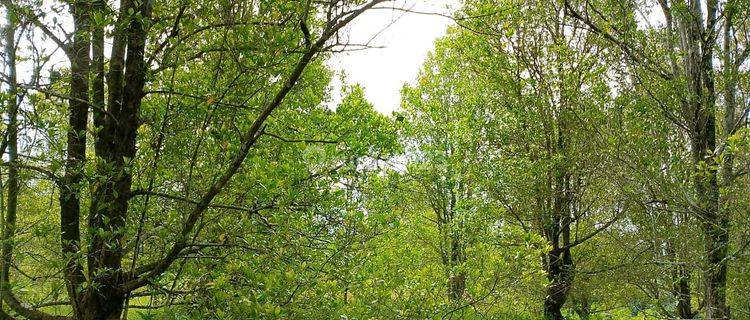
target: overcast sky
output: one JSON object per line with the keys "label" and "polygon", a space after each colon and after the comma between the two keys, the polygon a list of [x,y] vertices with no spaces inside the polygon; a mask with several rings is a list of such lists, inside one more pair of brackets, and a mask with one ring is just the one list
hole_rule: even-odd
{"label": "overcast sky", "polygon": [[[365,44],[371,39],[370,45],[383,47],[337,54],[328,62],[335,70],[344,72],[348,83],[359,83],[365,88],[366,96],[374,105],[376,109],[388,115],[400,105],[400,90],[404,84],[415,79],[424,60],[431,49],[435,40],[445,34],[447,27],[454,23],[450,19],[436,15],[408,13],[389,9],[370,10],[358,17],[348,29],[351,43]],[[427,12],[449,14],[458,6],[460,0],[397,0],[394,7],[409,9],[419,12]],[[339,93],[334,93],[335,98]]]}
{"label": "overcast sky", "polygon": [[[377,110],[389,114],[400,105],[400,90],[405,83],[414,80],[427,54],[432,48],[435,40],[445,34],[447,27],[454,22],[448,18],[424,13],[433,13],[449,15],[459,6],[461,0],[396,0],[392,2],[386,2],[387,6],[411,10],[420,14],[385,8],[368,11],[355,19],[346,29],[350,43],[362,44],[366,43],[377,48],[335,54],[327,63],[335,70],[346,74],[347,83],[351,84],[358,83],[365,88],[367,99],[372,102]],[[334,83],[333,106],[340,101],[339,82],[335,78]],[[65,65],[64,58],[60,55],[59,59],[53,59]]]}

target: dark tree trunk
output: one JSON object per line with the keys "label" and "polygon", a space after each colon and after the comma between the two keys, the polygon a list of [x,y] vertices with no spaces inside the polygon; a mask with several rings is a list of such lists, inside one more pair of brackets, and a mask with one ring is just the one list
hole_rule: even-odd
{"label": "dark tree trunk", "polygon": [[[16,227],[17,205],[19,187],[17,162],[18,162],[17,136],[18,130],[17,118],[19,101],[18,100],[16,65],[16,49],[15,44],[16,18],[10,9],[7,12],[8,24],[4,31],[5,33],[5,57],[8,70],[8,92],[7,111],[8,115],[7,130],[7,142],[9,167],[7,185],[7,205],[4,220],[2,234],[2,255],[0,277],[0,307],[2,304],[5,289],[10,287],[10,280],[9,273],[12,262],[13,241]],[[4,154],[4,149],[0,154]]]}
{"label": "dark tree trunk", "polygon": [[544,305],[544,315],[546,320],[560,320],[565,318],[562,315],[562,309],[567,299],[571,286],[573,275],[573,267],[572,258],[570,254],[570,250],[564,250],[560,251],[552,250],[547,256],[548,265],[546,270],[548,279],[550,282],[547,287]]}
{"label": "dark tree trunk", "polygon": [[89,68],[90,60],[89,53],[91,46],[89,28],[90,17],[88,5],[81,0],[71,4],[74,20],[74,34],[71,49],[71,67],[69,113],[69,129],[67,133],[67,151],[63,186],[60,191],[61,236],[62,252],[66,259],[65,275],[67,288],[74,314],[78,317],[82,312],[80,288],[85,280],[83,268],[76,259],[82,254],[80,239],[80,205],[83,177],[83,168],[85,161],[86,135],[89,100]]}
{"label": "dark tree trunk", "polygon": [[704,45],[704,39],[715,39],[715,31],[717,4],[716,0],[708,0],[707,4],[706,25],[710,27],[704,30],[702,19],[703,15],[699,2],[691,2],[690,11],[683,16],[681,34],[683,41],[684,60],[690,107],[685,113],[685,117],[691,129],[690,136],[693,164],[695,168],[693,183],[698,201],[697,213],[700,218],[705,240],[705,251],[707,264],[704,268],[705,294],[705,307],[707,319],[722,320],[730,318],[726,304],[727,252],[729,236],[729,219],[727,214],[719,209],[718,169],[714,153],[716,149],[716,123],[715,108],[716,104],[713,63],[713,44]]}
{"label": "dark tree trunk", "polygon": [[466,287],[466,273],[462,270],[457,273],[453,273],[456,267],[461,268],[465,261],[464,243],[460,234],[458,231],[454,231],[451,241],[451,264],[450,262],[451,273],[449,277],[449,298],[453,300],[460,300],[464,295]]}
{"label": "dark tree trunk", "polygon": [[[84,319],[119,319],[123,309],[126,293],[120,286],[127,276],[122,270],[123,248],[128,205],[132,182],[131,165],[130,160],[136,157],[136,132],[139,126],[139,115],[146,74],[144,55],[146,36],[144,21],[150,18],[150,1],[124,1],[125,5],[141,13],[141,18],[128,19],[128,27],[119,30],[113,47],[112,64],[109,82],[111,95],[106,113],[101,109],[94,112],[94,123],[98,133],[95,138],[95,151],[97,158],[97,171],[100,178],[93,187],[91,209],[91,213],[88,224],[91,229],[104,231],[92,235],[92,241],[88,258],[89,276],[97,284],[85,295],[87,311]],[[102,31],[98,26],[94,28],[94,63],[96,75],[93,88],[94,104],[103,106],[104,100],[103,91],[103,55],[101,47],[103,43]]]}
{"label": "dark tree trunk", "polygon": [[588,297],[584,295],[584,296],[580,298],[575,301],[574,310],[581,320],[589,320],[591,317],[591,308]]}
{"label": "dark tree trunk", "polygon": [[[544,303],[544,314],[546,320],[557,320],[564,319],[561,311],[568,297],[574,276],[574,267],[571,252],[570,226],[572,221],[571,210],[572,193],[570,180],[571,176],[563,160],[559,162],[554,169],[554,183],[552,197],[553,208],[545,226],[545,236],[552,248],[548,253],[544,263],[549,282]],[[565,155],[566,145],[562,119],[558,119],[557,139],[554,153]]]}
{"label": "dark tree trunk", "polygon": [[[668,240],[666,243],[666,258],[672,263],[671,272],[672,282],[671,292],[672,296],[677,300],[677,305],[674,314],[664,314],[669,317],[675,316],[680,319],[693,319],[695,314],[692,309],[691,296],[692,298],[691,281],[692,275],[691,270],[685,262],[685,258],[680,254],[680,250],[676,248],[672,240]],[[689,215],[680,213],[681,215],[672,217],[678,221],[675,227],[679,227],[689,219]]]}
{"label": "dark tree trunk", "polygon": [[694,319],[694,314],[692,310],[690,280],[691,278],[690,271],[687,266],[682,265],[678,265],[675,269],[674,273],[673,294],[676,297],[677,301],[676,313],[679,319]]}

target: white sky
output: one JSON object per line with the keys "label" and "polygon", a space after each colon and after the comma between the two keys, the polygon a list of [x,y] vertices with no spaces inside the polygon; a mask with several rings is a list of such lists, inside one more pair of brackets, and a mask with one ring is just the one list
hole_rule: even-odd
{"label": "white sky", "polygon": [[[344,73],[348,84],[358,83],[364,87],[367,99],[372,102],[377,110],[385,114],[389,114],[400,105],[400,90],[404,84],[415,79],[422,64],[436,39],[444,35],[448,26],[454,23],[450,18],[427,13],[450,15],[459,7],[461,0],[395,0],[379,6],[384,8],[370,10],[355,19],[346,29],[350,43],[371,45],[377,48],[334,54],[328,63],[335,71]],[[333,82],[334,91],[332,105],[336,105],[340,100],[340,84],[337,77]],[[20,64],[19,77],[31,73],[22,72],[25,65]],[[390,9],[394,7],[421,13],[412,13]],[[61,53],[59,59],[51,59],[67,65]]]}
{"label": "white sky", "polygon": [[[370,46],[382,47],[336,54],[328,61],[331,67],[346,74],[346,82],[350,84],[358,83],[364,87],[367,99],[372,102],[377,110],[385,114],[389,114],[400,106],[400,91],[404,84],[415,79],[422,64],[436,39],[444,35],[448,26],[454,23],[451,19],[435,15],[409,13],[388,9],[377,9],[365,13],[353,21],[348,30],[350,43],[363,44],[369,42]],[[388,6],[407,9],[419,12],[427,12],[445,14],[450,14],[459,6],[459,0],[398,0]],[[338,90],[335,85],[334,102],[340,101]],[[334,85],[339,81],[335,78]]]}

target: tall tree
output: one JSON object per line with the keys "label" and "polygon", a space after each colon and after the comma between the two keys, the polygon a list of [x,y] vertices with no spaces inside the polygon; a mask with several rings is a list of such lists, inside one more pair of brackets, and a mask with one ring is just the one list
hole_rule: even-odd
{"label": "tall tree", "polygon": [[[13,241],[16,225],[18,206],[19,181],[18,158],[18,112],[20,103],[19,99],[17,71],[16,45],[17,17],[12,11],[6,8],[7,22],[4,32],[5,65],[7,69],[8,85],[8,95],[6,111],[7,115],[7,121],[6,134],[1,147],[4,153],[7,146],[9,168],[7,184],[7,202],[4,207],[2,239],[3,240],[0,276],[1,281],[0,296],[4,296],[5,291],[9,290],[8,285],[10,281],[10,272],[12,261]],[[0,310],[0,314],[6,317],[5,312]]]}
{"label": "tall tree", "polygon": [[[165,273],[185,253],[200,250],[193,242],[193,234],[213,201],[226,187],[265,132],[267,120],[295,88],[310,64],[319,56],[340,44],[337,39],[340,30],[362,13],[386,0],[361,1],[354,3],[335,1],[320,4],[309,1],[301,5],[284,2],[238,4],[226,6],[210,1],[192,5],[192,11],[185,2],[155,3],[151,1],[122,0],[113,11],[108,2],[74,1],[68,3],[74,30],[70,40],[60,34],[55,25],[50,26],[40,13],[44,9],[35,2],[2,1],[8,11],[31,23],[64,52],[70,62],[68,89],[69,94],[53,93],[68,100],[68,113],[64,176],[56,181],[59,187],[60,231],[66,285],[73,319],[120,319],[127,295],[150,284]],[[203,52],[194,57],[184,57],[174,51],[184,48],[190,38],[205,32],[220,30],[229,26],[237,26],[224,32],[243,32],[256,28],[255,32],[274,34],[288,42],[267,48],[278,55],[285,68],[271,81],[263,99],[254,108],[254,119],[232,143],[230,156],[217,175],[187,208],[178,231],[161,256],[132,270],[126,269],[124,263],[129,252],[126,234],[132,230],[127,223],[132,220],[133,178],[140,140],[144,99],[148,96],[149,79],[170,67],[162,58],[178,58],[175,63],[200,62]],[[47,319],[60,317],[37,310],[17,300],[6,279],[3,283],[3,298],[15,312],[26,318]],[[109,29],[112,46],[110,57],[104,58],[105,34]],[[210,10],[197,11],[212,6],[224,11],[215,20]],[[88,137],[92,131],[93,158],[87,157]],[[94,115],[93,127],[88,122],[90,112]],[[29,86],[30,90],[47,90],[39,86]],[[269,15],[254,17],[261,10]],[[85,221],[85,230],[81,230],[81,221]],[[95,174],[86,171],[93,167]],[[205,27],[194,27],[205,22]]]}
{"label": "tall tree", "polygon": [[[605,3],[598,4],[565,2],[568,14],[587,24],[590,30],[600,35],[621,51],[639,79],[652,79],[675,89],[670,98],[678,102],[679,108],[665,110],[665,114],[687,135],[693,169],[691,180],[694,198],[691,211],[698,219],[704,240],[704,260],[703,273],[705,312],[707,319],[726,319],[730,317],[726,299],[728,256],[730,241],[731,213],[727,211],[726,196],[719,191],[733,181],[732,160],[726,161],[726,139],[734,133],[742,121],[735,121],[733,78],[735,67],[744,63],[743,51],[728,44],[723,45],[724,53],[724,66],[715,66],[715,60],[721,58],[716,49],[722,47],[722,36],[731,44],[733,12],[738,2],[730,1],[725,3],[709,0],[704,4],[700,1],[657,1],[662,14],[660,27],[648,27],[647,32],[658,32],[658,38],[643,36],[636,17],[648,5],[637,2]],[[725,116],[723,128],[719,116],[721,110],[716,78],[722,73],[728,76],[725,86],[724,108]],[[723,24],[725,31],[721,32]]]}
{"label": "tall tree", "polygon": [[[491,146],[497,150],[495,171],[489,183],[495,195],[520,226],[543,236],[550,247],[541,261],[549,282],[543,307],[547,319],[562,319],[569,293],[575,284],[576,266],[575,249],[616,223],[624,214],[629,205],[617,192],[617,179],[622,171],[618,164],[605,157],[611,150],[608,114],[613,103],[607,83],[610,76],[604,48],[594,41],[594,36],[583,28],[582,24],[564,15],[562,3],[549,2],[541,4],[533,1],[522,1],[500,6],[476,0],[465,7],[463,15],[469,17],[463,26],[479,40],[468,47],[480,47],[482,50],[467,50],[466,60],[475,61],[471,69],[487,81],[487,86],[491,87],[495,133],[489,137]],[[601,178],[605,171],[612,178],[608,182]]]}

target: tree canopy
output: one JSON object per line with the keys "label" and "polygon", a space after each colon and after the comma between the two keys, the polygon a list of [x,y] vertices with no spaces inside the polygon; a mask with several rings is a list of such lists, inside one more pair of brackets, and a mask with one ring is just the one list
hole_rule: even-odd
{"label": "tree canopy", "polygon": [[366,97],[364,87],[341,78],[326,60],[351,50],[368,49],[369,45],[353,43],[350,25],[369,10],[407,10],[388,0],[164,0],[0,0],[4,16],[0,108],[4,120],[0,126],[0,319],[582,319],[750,319],[750,92],[750,0],[464,0],[450,17],[455,23],[437,40],[414,80],[403,85],[400,104],[392,114],[381,114]]}

